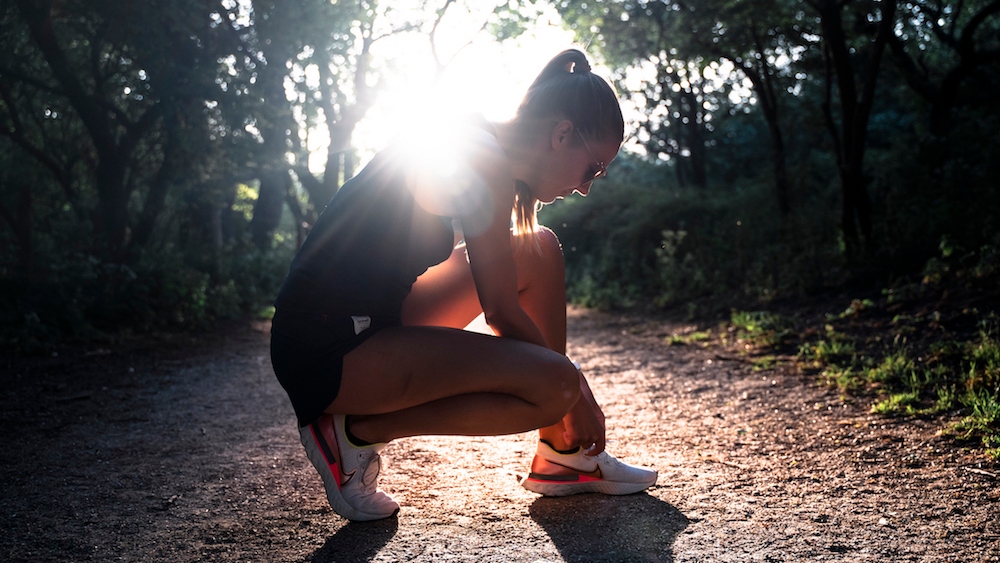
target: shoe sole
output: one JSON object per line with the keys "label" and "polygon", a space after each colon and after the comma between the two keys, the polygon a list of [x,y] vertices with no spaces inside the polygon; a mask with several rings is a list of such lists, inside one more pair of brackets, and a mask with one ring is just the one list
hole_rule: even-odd
{"label": "shoe sole", "polygon": [[575,481],[552,481],[526,477],[520,485],[527,490],[546,496],[554,497],[588,493],[598,493],[610,495],[625,495],[637,493],[648,488],[656,483],[657,477],[656,474],[650,482],[635,483],[607,481],[598,479]]}
{"label": "shoe sole", "polygon": [[369,521],[387,518],[392,516],[398,512],[398,508],[387,514],[370,513],[358,510],[349,504],[340,492],[340,485],[336,475],[339,471],[338,463],[333,459],[332,451],[325,453],[324,449],[329,450],[329,446],[311,424],[300,429],[300,437],[309,459],[319,474],[323,482],[331,508],[341,516],[353,521]]}

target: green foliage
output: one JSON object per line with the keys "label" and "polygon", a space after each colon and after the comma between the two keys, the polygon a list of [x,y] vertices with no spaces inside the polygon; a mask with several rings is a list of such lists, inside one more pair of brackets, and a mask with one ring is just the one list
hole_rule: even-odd
{"label": "green foliage", "polygon": [[767,355],[755,358],[752,360],[752,371],[765,371],[773,369],[778,363],[778,361],[776,357],[772,355]]}
{"label": "green foliage", "polygon": [[[1000,460],[1000,318],[994,308],[999,274],[993,265],[996,254],[994,245],[985,245],[969,253],[951,239],[944,239],[939,246],[939,256],[929,262],[921,277],[882,292],[882,298],[853,298],[842,312],[789,321],[768,311],[732,313],[727,332],[740,334],[739,344],[752,341],[759,355],[752,358],[752,370],[769,369],[770,356],[761,352],[777,350],[797,341],[796,365],[804,372],[814,374],[847,396],[870,397],[872,412],[883,416],[933,417],[944,414],[960,417],[943,431],[959,439],[980,443],[987,455]],[[781,341],[766,347],[767,339],[753,341],[753,334],[765,334],[773,326],[787,326],[795,329]],[[988,308],[980,312],[979,304]]]}
{"label": "green foliage", "polygon": [[746,180],[735,186],[696,190],[675,188],[669,169],[620,156],[611,169],[613,180],[596,184],[587,199],[570,199],[544,207],[539,218],[559,235],[566,257],[568,294],[575,303],[604,308],[650,303],[662,307],[702,305],[705,312],[770,302],[776,296],[800,296],[842,278],[844,259],[832,240],[837,217],[821,198],[809,204],[809,218],[782,220],[774,207],[770,184]]}
{"label": "green foliage", "polygon": [[887,399],[877,402],[872,405],[872,412],[876,414],[889,415],[893,415],[903,411],[913,410],[913,405],[917,404],[919,400],[919,395],[915,392],[903,392],[893,394]]}
{"label": "green foliage", "polygon": [[[987,315],[980,323],[980,329],[976,338],[966,342],[951,340],[931,342],[923,349],[899,336],[891,347],[881,349],[869,347],[860,352],[851,339],[828,325],[825,337],[800,344],[799,361],[803,367],[821,369],[821,378],[846,393],[875,395],[871,412],[887,416],[930,416],[947,412],[963,412],[963,418],[950,428],[949,432],[966,440],[975,439],[980,441],[989,455],[1000,458],[997,447],[1000,443],[1000,336],[995,315]],[[934,323],[938,321],[926,319],[919,322]],[[907,334],[917,334],[915,329]]]}
{"label": "green foliage", "polygon": [[667,337],[664,341],[669,345],[687,345],[692,343],[709,341],[711,338],[711,331],[696,331],[685,334],[674,334]]}
{"label": "green foliage", "polygon": [[781,345],[792,333],[790,321],[774,313],[766,311],[734,311],[731,316],[730,323],[736,330],[738,339],[753,347],[763,347],[768,348]]}
{"label": "green foliage", "polygon": [[[850,365],[855,357],[856,349],[855,342],[846,335],[836,332],[832,326],[826,324],[826,336],[813,342],[802,343],[799,347],[798,358],[816,367],[829,364],[840,365],[845,364]],[[846,374],[838,374],[839,378]]]}
{"label": "green foliage", "polygon": [[78,255],[63,257],[56,261],[45,282],[19,283],[8,281],[0,286],[0,349],[26,353],[45,352],[59,342],[106,337],[118,332],[142,332],[157,329],[204,329],[217,320],[260,311],[272,300],[285,274],[294,248],[287,244],[265,252],[246,244],[242,249],[230,249],[224,262],[223,277],[214,280],[211,273],[192,266],[191,249],[166,248],[139,256],[132,266],[104,262],[92,256]]}
{"label": "green foliage", "polygon": [[1000,395],[996,391],[991,392],[985,390],[971,391],[966,394],[962,402],[971,409],[971,413],[953,426],[950,431],[964,439],[973,439],[978,438],[985,447],[987,455],[995,459],[1000,459]]}
{"label": "green foliage", "polygon": [[827,320],[842,320],[844,319],[858,316],[861,312],[874,306],[874,302],[870,299],[854,299],[844,311],[836,315],[829,315]]}

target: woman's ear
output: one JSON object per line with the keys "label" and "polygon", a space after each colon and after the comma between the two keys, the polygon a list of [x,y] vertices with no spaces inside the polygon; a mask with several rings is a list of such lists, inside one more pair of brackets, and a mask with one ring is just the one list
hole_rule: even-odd
{"label": "woman's ear", "polygon": [[572,135],[574,128],[573,122],[569,120],[564,119],[557,122],[554,127],[551,134],[551,145],[553,149],[561,148],[569,145],[572,139]]}

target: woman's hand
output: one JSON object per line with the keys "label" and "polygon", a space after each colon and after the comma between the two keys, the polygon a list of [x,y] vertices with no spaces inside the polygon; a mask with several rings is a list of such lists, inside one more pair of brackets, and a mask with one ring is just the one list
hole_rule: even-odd
{"label": "woman's hand", "polygon": [[597,455],[604,451],[606,438],[605,417],[600,407],[597,403],[581,370],[579,374],[580,378],[581,394],[580,398],[562,420],[564,428],[564,438],[567,444],[572,447],[579,446],[587,450],[587,454],[592,456]]}

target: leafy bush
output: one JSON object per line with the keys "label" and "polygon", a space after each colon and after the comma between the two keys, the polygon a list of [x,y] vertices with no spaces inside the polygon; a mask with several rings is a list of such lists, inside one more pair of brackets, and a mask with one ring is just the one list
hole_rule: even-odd
{"label": "leafy bush", "polygon": [[545,207],[540,214],[540,221],[554,230],[562,241],[567,263],[567,290],[571,301],[603,308],[647,304],[664,307],[695,303],[714,310],[768,302],[777,296],[797,296],[837,282],[842,278],[844,261],[836,244],[836,220],[830,206],[820,198],[806,203],[802,213],[781,219],[771,196],[771,185],[750,182],[721,189],[694,190],[673,187],[665,168],[631,161],[628,165],[643,172],[629,174],[619,183],[598,184],[586,199],[573,198]]}
{"label": "leafy bush", "polygon": [[246,244],[225,249],[218,278],[214,279],[205,256],[212,256],[204,249],[189,249],[183,252],[173,247],[138,255],[130,265],[103,262],[95,257],[75,254],[53,261],[44,280],[20,281],[7,279],[0,282],[0,348],[25,353],[43,353],[62,340],[90,339],[118,332],[141,332],[157,329],[202,329],[219,319],[234,317],[245,312],[257,312],[274,299],[295,248],[290,241],[265,252]]}

